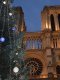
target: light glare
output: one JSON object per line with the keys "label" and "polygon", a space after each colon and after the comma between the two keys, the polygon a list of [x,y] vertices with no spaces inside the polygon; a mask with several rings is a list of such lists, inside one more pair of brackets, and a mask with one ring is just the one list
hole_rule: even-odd
{"label": "light glare", "polygon": [[3,1],[3,4],[6,4],[6,1]]}
{"label": "light glare", "polygon": [[18,55],[18,52],[15,54]]}
{"label": "light glare", "polygon": [[11,29],[14,31],[17,29],[14,27]]}
{"label": "light glare", "polygon": [[19,68],[18,67],[14,67],[13,70],[14,73],[18,73],[19,72]]}
{"label": "light glare", "polygon": [[1,42],[4,42],[5,40],[4,36],[3,38],[2,36],[0,39]]}
{"label": "light glare", "polygon": [[9,13],[9,16],[12,16],[12,13]]}

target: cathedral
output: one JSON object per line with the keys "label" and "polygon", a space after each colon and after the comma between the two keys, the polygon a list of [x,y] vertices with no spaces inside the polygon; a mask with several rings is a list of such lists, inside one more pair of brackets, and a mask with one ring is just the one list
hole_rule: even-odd
{"label": "cathedral", "polygon": [[18,31],[21,32],[19,31],[24,31],[25,33],[23,39],[23,41],[25,49],[25,53],[26,53],[24,58],[25,58],[26,63],[26,67],[29,67],[30,68],[29,75],[30,73],[30,78],[34,80],[39,80],[41,78],[46,78],[50,77],[59,78],[60,76],[60,6],[45,6],[43,10],[41,12],[41,28],[40,32],[27,32],[26,29],[24,18],[24,14],[22,8],[20,7],[16,7],[17,14],[20,16],[20,19],[17,19]]}
{"label": "cathedral", "polygon": [[[17,33],[22,32],[24,32],[23,40],[22,43],[23,41],[22,45],[24,48],[25,52],[24,61],[25,59],[25,64],[26,68],[29,68],[29,79],[32,80],[43,80],[41,79],[50,80],[60,80],[60,6],[45,6],[41,12],[41,30],[38,32],[27,32],[24,18],[24,13],[21,7],[15,7],[16,13],[17,15],[16,16],[17,22],[16,20],[17,29]],[[51,79],[48,79],[49,78]]]}

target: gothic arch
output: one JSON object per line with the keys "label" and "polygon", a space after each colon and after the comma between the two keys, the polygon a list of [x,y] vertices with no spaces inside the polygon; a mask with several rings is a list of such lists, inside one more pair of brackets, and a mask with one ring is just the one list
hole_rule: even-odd
{"label": "gothic arch", "polygon": [[58,18],[59,28],[60,30],[60,14],[58,14]]}
{"label": "gothic arch", "polygon": [[50,16],[51,26],[51,30],[54,31],[55,31],[55,26],[54,17],[52,13]]}

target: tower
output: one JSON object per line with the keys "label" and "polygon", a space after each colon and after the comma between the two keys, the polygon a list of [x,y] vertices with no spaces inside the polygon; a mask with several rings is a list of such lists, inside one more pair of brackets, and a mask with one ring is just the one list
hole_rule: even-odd
{"label": "tower", "polygon": [[18,29],[16,30],[19,32],[20,32],[24,31],[25,33],[26,29],[24,18],[24,14],[22,8],[23,7],[14,7],[15,11],[16,19],[16,24]]}
{"label": "tower", "polygon": [[48,61],[48,73],[52,73],[54,76],[54,77],[58,76],[56,77],[60,76],[60,70],[59,72],[60,68],[60,57],[59,59],[60,53],[60,6],[49,6],[51,7],[47,6],[49,7],[46,6],[42,12],[42,31],[43,33],[42,38],[43,36],[42,41],[43,41],[42,44],[43,48],[46,49],[46,53],[45,53],[47,57]]}

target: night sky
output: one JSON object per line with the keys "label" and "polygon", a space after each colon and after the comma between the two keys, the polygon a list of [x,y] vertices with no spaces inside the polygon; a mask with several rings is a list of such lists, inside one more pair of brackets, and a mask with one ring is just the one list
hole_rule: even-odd
{"label": "night sky", "polygon": [[27,29],[27,31],[31,32],[34,31],[35,32],[36,31],[40,31],[41,29],[41,11],[43,10],[44,6],[48,5],[46,6],[55,5],[60,5],[60,0],[14,0],[13,6],[21,6],[23,9],[25,21]]}

